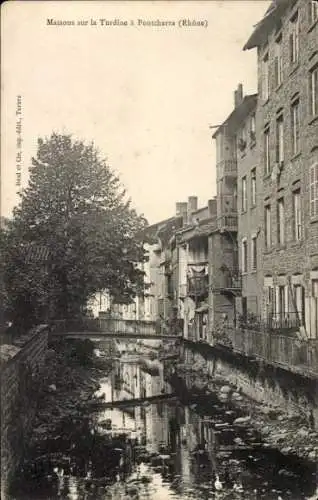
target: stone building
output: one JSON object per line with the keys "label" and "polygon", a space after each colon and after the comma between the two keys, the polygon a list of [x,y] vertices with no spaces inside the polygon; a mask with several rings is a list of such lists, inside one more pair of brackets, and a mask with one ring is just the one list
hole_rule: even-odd
{"label": "stone building", "polygon": [[[242,294],[241,313],[245,321],[249,314],[259,317],[261,313],[261,292],[263,280],[261,260],[261,247],[259,237],[261,228],[260,223],[260,206],[258,202],[262,189],[262,176],[260,172],[259,157],[259,138],[256,134],[256,125],[258,118],[257,95],[250,95],[248,99],[246,111],[239,124],[236,132],[237,144],[238,220],[238,235],[239,265],[242,275]],[[239,85],[237,93],[239,94],[239,102],[243,102],[244,98],[241,85]]]}
{"label": "stone building", "polygon": [[[210,311],[210,330],[221,325],[235,325],[238,314],[242,312],[242,304],[246,310],[248,305],[257,313],[257,274],[253,274],[248,262],[249,248],[252,244],[251,235],[257,235],[258,224],[253,213],[248,210],[248,198],[251,191],[252,176],[256,173],[257,161],[255,127],[255,114],[257,99],[257,95],[249,95],[243,96],[243,89],[240,83],[234,94],[234,109],[213,135],[216,142],[217,216],[216,228],[209,237],[209,262],[211,291],[209,299]],[[243,300],[241,300],[242,294],[243,285]],[[243,256],[242,247],[245,252]],[[242,280],[242,270],[244,275]]]}
{"label": "stone building", "polygon": [[198,209],[197,204],[197,198],[193,196],[188,198],[187,209],[187,219],[184,219],[184,226],[175,234],[176,245],[178,253],[178,275],[179,279],[178,286],[178,301],[177,305],[178,313],[178,317],[183,321],[183,334],[185,338],[193,340],[203,340],[207,341],[209,338],[209,328],[208,321],[209,305],[208,301],[209,293],[209,242],[208,244],[209,235],[215,227],[216,219],[216,200],[212,199],[208,201],[208,205],[202,208]]}
{"label": "stone building", "polygon": [[257,48],[258,66],[258,105],[256,125],[256,137],[260,157],[259,172],[262,178],[263,190],[257,198],[260,217],[260,229],[259,240],[263,248],[262,265],[264,274],[263,287],[262,314],[265,321],[278,328],[302,326],[301,331],[308,337],[318,337],[318,6],[316,1],[306,0],[276,0],[269,8],[263,19],[259,22],[245,45],[244,50]]}

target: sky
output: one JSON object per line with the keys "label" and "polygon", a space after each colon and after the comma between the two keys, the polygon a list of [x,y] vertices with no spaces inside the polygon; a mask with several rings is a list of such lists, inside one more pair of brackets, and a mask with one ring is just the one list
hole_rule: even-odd
{"label": "sky", "polygon": [[[27,184],[31,157],[35,155],[38,137],[50,136],[52,132],[67,133],[88,142],[92,141],[120,177],[135,207],[152,223],[174,215],[176,201],[187,201],[188,196],[197,195],[201,207],[216,194],[215,175],[215,146],[209,126],[222,123],[233,108],[233,93],[239,82],[243,83],[244,93],[256,93],[256,51],[241,50],[256,24],[262,17],[271,2],[263,0],[184,1],[102,2],[49,2],[7,2],[2,7],[2,92],[1,213],[9,217],[17,200],[16,192]],[[174,26],[148,26],[147,21],[174,21]],[[127,26],[107,26],[101,20],[128,22]],[[73,21],[75,25],[49,25],[47,19],[58,21]],[[181,25],[183,20],[202,22],[204,26]]]}

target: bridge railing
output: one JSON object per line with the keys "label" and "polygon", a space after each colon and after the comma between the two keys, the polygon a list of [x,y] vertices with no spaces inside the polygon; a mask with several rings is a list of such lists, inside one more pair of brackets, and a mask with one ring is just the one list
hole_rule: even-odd
{"label": "bridge railing", "polygon": [[76,332],[91,331],[96,332],[100,330],[99,324],[99,320],[94,318],[78,318],[74,319],[65,319],[53,320],[50,324],[52,332],[64,333],[67,332]]}
{"label": "bridge railing", "polygon": [[157,326],[156,322],[141,320],[111,319],[113,318],[99,318],[99,329],[102,331],[106,331],[114,333],[123,334],[128,334],[154,335],[158,334]]}
{"label": "bridge railing", "polygon": [[137,320],[133,320],[117,318],[81,318],[79,319],[62,319],[51,322],[51,326],[52,332],[60,333],[75,332],[108,332],[113,334],[126,335],[157,336],[156,335],[164,336],[179,335],[182,333],[182,329],[177,327],[173,328],[164,324],[160,321]]}

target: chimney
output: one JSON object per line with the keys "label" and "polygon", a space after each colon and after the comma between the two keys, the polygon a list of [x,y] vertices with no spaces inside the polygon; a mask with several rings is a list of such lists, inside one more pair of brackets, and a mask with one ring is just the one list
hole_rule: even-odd
{"label": "chimney", "polygon": [[197,196],[191,196],[189,197],[188,198],[188,208],[190,213],[192,213],[197,210],[198,206],[198,200]]}
{"label": "chimney", "polygon": [[197,210],[198,202],[198,198],[195,196],[191,196],[189,197],[188,198],[188,223],[191,224],[192,224],[192,216],[193,212]]}
{"label": "chimney", "polygon": [[239,83],[237,88],[238,89],[234,91],[234,106],[235,108],[239,106],[241,103],[243,99],[243,87],[242,83]]}
{"label": "chimney", "polygon": [[209,200],[208,201],[208,207],[209,217],[211,218],[216,216],[217,212],[217,202],[216,198],[214,198]]}
{"label": "chimney", "polygon": [[182,216],[183,220],[183,224],[186,224],[187,220],[187,216],[188,206],[187,202],[177,202],[176,205],[176,216]]}

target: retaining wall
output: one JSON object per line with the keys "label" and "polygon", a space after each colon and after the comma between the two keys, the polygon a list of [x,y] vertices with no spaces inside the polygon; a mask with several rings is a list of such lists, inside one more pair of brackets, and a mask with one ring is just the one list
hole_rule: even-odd
{"label": "retaining wall", "polygon": [[5,499],[10,480],[22,456],[35,413],[37,388],[39,382],[38,378],[45,360],[47,349],[49,328],[45,325],[41,325],[15,340],[10,344],[4,344],[0,346],[1,394],[1,499]]}
{"label": "retaining wall", "polygon": [[256,401],[268,404],[279,404],[282,410],[288,413],[298,411],[308,413],[312,411],[315,428],[318,429],[318,379],[308,378],[261,362],[220,349],[202,345],[187,343],[184,347],[184,356],[187,364],[194,364],[207,374],[223,379],[240,388],[247,396]]}

